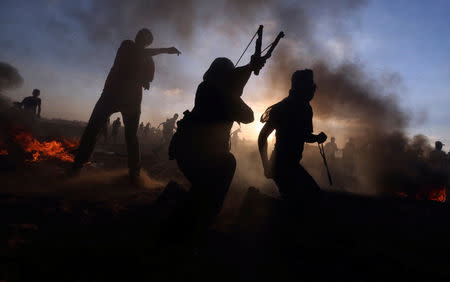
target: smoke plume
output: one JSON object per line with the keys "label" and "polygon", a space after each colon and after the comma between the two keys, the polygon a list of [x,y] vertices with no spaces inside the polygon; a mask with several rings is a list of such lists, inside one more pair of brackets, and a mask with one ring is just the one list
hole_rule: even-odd
{"label": "smoke plume", "polygon": [[23,83],[23,79],[16,68],[9,64],[5,62],[0,62],[0,93],[4,90],[12,89],[18,87]]}
{"label": "smoke plume", "polygon": [[19,72],[16,68],[9,64],[5,62],[0,62],[0,111],[2,112],[6,109],[11,106],[11,101],[3,95],[3,91],[13,89],[18,87],[22,85],[23,79]]}

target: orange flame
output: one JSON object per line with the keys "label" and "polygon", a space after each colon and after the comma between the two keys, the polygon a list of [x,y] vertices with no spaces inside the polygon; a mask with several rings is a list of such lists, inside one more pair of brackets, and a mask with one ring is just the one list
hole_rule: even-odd
{"label": "orange flame", "polygon": [[0,156],[3,155],[8,155],[8,153],[6,149],[2,149],[1,151],[0,149]]}
{"label": "orange flame", "polygon": [[428,197],[430,200],[442,202],[446,202],[447,194],[447,190],[445,186],[441,186],[440,189],[434,190],[429,193]]}
{"label": "orange flame", "polygon": [[63,138],[62,142],[56,141],[47,141],[41,142],[33,137],[31,133],[21,131],[14,136],[15,140],[24,150],[24,151],[32,154],[33,158],[30,162],[37,162],[48,159],[58,159],[65,162],[74,162],[74,158],[73,154],[69,153],[69,150],[76,148],[78,144],[78,140],[68,140]]}
{"label": "orange flame", "polygon": [[[447,189],[445,185],[441,185],[438,189],[434,189],[428,192],[424,195],[424,193],[420,193],[415,195],[415,199],[420,200],[429,200],[441,202],[446,202],[447,196]],[[403,192],[396,192],[397,195],[405,198],[409,196],[407,193]]]}

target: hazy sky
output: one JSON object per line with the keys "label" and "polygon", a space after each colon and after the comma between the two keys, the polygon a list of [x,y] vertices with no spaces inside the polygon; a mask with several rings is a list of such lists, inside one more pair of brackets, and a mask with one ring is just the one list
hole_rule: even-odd
{"label": "hazy sky", "polygon": [[[303,45],[295,24],[298,19],[298,29],[303,29],[301,19],[292,18],[287,26],[262,7],[258,12],[242,10],[235,2],[232,10],[227,10],[226,1],[216,1],[225,7],[220,17],[213,15],[208,17],[212,4],[202,5],[201,1],[175,1],[186,6],[169,13],[171,0],[161,7],[161,1],[135,1],[150,6],[155,2],[157,13],[150,15],[143,14],[129,22],[130,15],[136,11],[128,7],[132,1],[61,1],[55,0],[27,1],[2,1],[0,13],[0,60],[16,67],[24,78],[24,84],[19,88],[6,93],[14,100],[20,100],[31,93],[33,88],[41,89],[44,117],[82,120],[86,121],[101,92],[104,82],[121,40],[132,39],[139,28],[148,27],[155,33],[153,47],[164,47],[175,46],[182,51],[182,55],[161,55],[155,58],[156,72],[150,91],[145,91],[142,108],[142,120],[156,124],[177,112],[181,114],[184,110],[192,108],[196,88],[204,72],[215,57],[224,56],[236,61],[260,23],[265,25],[264,46],[283,28],[287,37],[279,43],[299,51],[312,47],[307,44]],[[324,17],[321,9],[313,10],[316,1],[287,1],[280,1],[279,5],[287,8],[309,2],[307,11],[314,13],[313,27],[308,27],[317,46],[332,64],[349,61],[364,65],[364,71],[375,79],[394,74],[397,79],[393,92],[398,95],[400,107],[411,114],[412,120],[408,129],[409,134],[425,133],[433,141],[438,138],[450,145],[450,131],[448,126],[450,98],[450,39],[448,35],[450,30],[450,1],[348,0],[341,2],[351,7],[352,13],[342,13],[334,18],[332,6]],[[245,91],[244,98],[254,110],[256,121],[263,110],[285,94],[268,83],[268,70],[264,69],[258,77],[252,77]],[[255,138],[260,125],[257,121],[253,125],[243,127],[243,135],[248,138]],[[109,13],[119,19],[116,26],[112,28],[108,25],[111,20]],[[122,5],[116,9],[102,9],[102,5]],[[334,5],[340,1],[317,1],[326,8],[328,2]],[[243,59],[247,63],[254,47],[252,46]],[[252,5],[269,2],[264,0],[250,0]],[[277,49],[270,60],[277,60]]]}

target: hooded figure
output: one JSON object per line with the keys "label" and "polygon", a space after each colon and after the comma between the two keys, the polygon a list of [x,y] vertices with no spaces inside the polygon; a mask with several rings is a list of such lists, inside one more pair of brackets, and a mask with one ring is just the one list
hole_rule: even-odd
{"label": "hooded figure", "polygon": [[[300,164],[305,142],[312,143],[322,143],[326,141],[327,137],[323,132],[318,135],[313,135],[313,126],[312,122],[313,112],[309,102],[313,99],[316,88],[313,78],[313,71],[309,69],[295,71],[291,79],[291,89],[287,98],[276,104],[268,108],[262,116],[261,121],[265,124],[260,133],[258,140],[259,149],[266,177],[273,178],[277,185],[282,198],[297,199],[302,195],[304,196],[319,191],[319,187],[311,176]],[[276,143],[269,162],[267,152],[267,137],[276,129]]]}
{"label": "hooded figure", "polygon": [[181,212],[185,218],[181,222],[194,225],[201,230],[208,226],[220,211],[235,172],[236,160],[230,152],[230,131],[234,122],[250,123],[254,120],[253,112],[249,106],[240,98],[245,85],[250,77],[252,71],[262,68],[265,63],[256,59],[244,66],[235,68],[232,62],[226,58],[216,58],[203,76],[203,80],[198,87],[195,98],[195,105],[192,112],[186,111],[184,118],[177,123],[178,127],[171,142],[169,153],[171,159],[176,159],[180,169],[192,185],[189,194],[188,206]]}

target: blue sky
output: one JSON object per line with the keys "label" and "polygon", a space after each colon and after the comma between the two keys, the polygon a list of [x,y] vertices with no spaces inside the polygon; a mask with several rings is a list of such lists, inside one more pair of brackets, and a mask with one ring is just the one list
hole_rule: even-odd
{"label": "blue sky", "polygon": [[[411,114],[412,120],[408,130],[409,134],[425,133],[433,141],[439,138],[450,146],[450,131],[448,125],[450,113],[447,109],[450,104],[450,39],[448,35],[450,30],[450,1],[390,1],[372,0],[355,12],[350,18],[351,24],[345,26],[346,35],[338,34],[328,23],[324,23],[323,34],[316,35],[319,45],[330,52],[330,57],[338,61],[350,60],[360,62],[365,65],[365,71],[375,77],[381,77],[387,73],[397,73],[401,81],[393,90],[398,94],[400,106]],[[0,14],[0,60],[11,64],[18,68],[25,81],[22,87],[8,92],[8,96],[17,101],[30,94],[33,88],[40,88],[42,93],[44,117],[86,120],[101,91],[105,79],[121,40],[134,37],[136,29],[133,25],[120,30],[120,36],[108,38],[100,44],[93,44],[86,35],[76,17],[69,17],[61,11],[63,7],[71,11],[75,5],[90,5],[91,0],[62,2],[57,0],[27,1],[7,1],[2,2]],[[226,56],[235,60],[240,54],[257,26],[264,22],[268,38],[273,36],[279,29],[277,20],[262,16],[254,18],[254,25],[242,26],[227,19],[212,20],[209,25],[195,28],[191,40],[177,40],[169,24],[161,21],[151,27],[155,34],[154,47],[176,46],[184,53],[180,56],[162,55],[156,58],[157,71],[151,91],[145,93],[142,109],[142,120],[149,120],[157,124],[175,112],[181,113],[192,106],[196,87],[211,61],[218,56]],[[245,99],[253,108],[257,116],[275,100],[262,97],[259,92],[275,91],[265,84],[267,79],[262,71],[261,76],[252,78],[246,90]],[[261,124],[256,123],[243,128],[245,137],[254,139]],[[339,38],[349,35],[351,41],[343,47]],[[287,40],[280,44],[297,44]],[[238,19],[242,15],[234,14],[233,18]],[[287,38],[292,31],[286,29]],[[289,5],[296,1],[284,1]],[[243,60],[248,60],[249,52]],[[232,37],[228,30],[234,31]]]}
{"label": "blue sky", "polygon": [[450,21],[448,16],[450,11],[450,1],[371,1],[369,6],[362,11],[360,29],[354,33],[353,41],[360,59],[374,72],[390,71],[399,73],[402,77],[404,89],[399,94],[403,107],[413,112],[413,120],[409,129],[410,133],[424,133],[432,139],[442,139],[450,145],[450,113],[448,109],[450,102]]}

